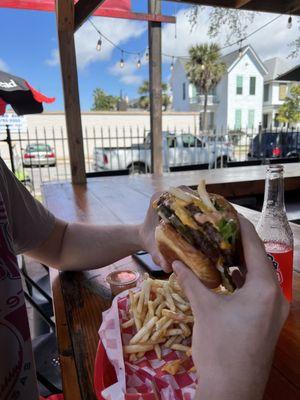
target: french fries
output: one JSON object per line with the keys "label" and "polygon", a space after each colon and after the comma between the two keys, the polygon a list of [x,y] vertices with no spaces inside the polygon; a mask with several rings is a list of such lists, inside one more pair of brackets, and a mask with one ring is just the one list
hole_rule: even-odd
{"label": "french fries", "polygon": [[[136,332],[130,340],[128,345],[123,346],[124,354],[128,354],[130,362],[138,361],[148,351],[154,350],[158,359],[161,360],[163,348],[167,348],[182,352],[191,355],[191,348],[184,340],[191,337],[193,320],[194,321],[190,305],[187,299],[172,274],[169,281],[151,279],[147,273],[141,286],[141,290],[137,292],[129,291],[129,316],[128,321],[122,323],[122,328],[135,327]],[[181,363],[179,359],[175,362],[167,363],[164,370],[170,373],[175,374],[179,370]]]}

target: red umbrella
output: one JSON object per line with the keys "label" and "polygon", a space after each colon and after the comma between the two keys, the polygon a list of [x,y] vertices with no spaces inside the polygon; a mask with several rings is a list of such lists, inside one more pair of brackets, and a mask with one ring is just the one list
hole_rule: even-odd
{"label": "red umbrella", "polygon": [[6,109],[6,105],[10,104],[11,106],[18,115],[41,113],[43,110],[43,102],[47,103],[51,103],[55,101],[55,98],[51,98],[47,97],[33,88],[27,81],[19,77],[0,71],[0,115],[4,114]]}

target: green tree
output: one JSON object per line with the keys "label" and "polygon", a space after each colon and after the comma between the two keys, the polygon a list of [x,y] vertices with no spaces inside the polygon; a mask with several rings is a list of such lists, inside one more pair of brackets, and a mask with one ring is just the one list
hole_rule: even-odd
{"label": "green tree", "polygon": [[[144,80],[142,84],[138,89],[138,93],[141,95],[139,99],[139,106],[144,109],[149,109],[150,102],[149,95],[149,81],[145,80]],[[168,86],[166,83],[162,83],[162,104],[165,110],[166,109],[170,103],[170,97],[168,94]]]}
{"label": "green tree", "polygon": [[285,100],[284,104],[281,105],[278,111],[278,115],[277,120],[280,122],[290,124],[296,123],[300,121],[300,85],[295,85],[291,88],[290,92],[290,96],[287,96]]}
{"label": "green tree", "polygon": [[226,70],[226,64],[220,60],[220,50],[218,45],[214,43],[211,44],[204,44],[192,46],[189,50],[189,59],[185,66],[187,74],[191,83],[204,95],[203,120],[203,129],[207,130],[207,112],[208,94],[218,83],[220,81]]}
{"label": "green tree", "polygon": [[92,108],[93,111],[103,110],[104,111],[108,111],[115,110],[119,99],[118,97],[110,95],[107,95],[102,89],[98,88],[96,88],[93,92],[93,98],[94,100]]}

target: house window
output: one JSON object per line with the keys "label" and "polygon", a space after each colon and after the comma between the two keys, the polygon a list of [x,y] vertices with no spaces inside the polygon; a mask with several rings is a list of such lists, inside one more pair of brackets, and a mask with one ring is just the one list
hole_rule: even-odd
{"label": "house window", "polygon": [[186,98],[186,83],[183,83],[182,85],[182,89],[183,93],[182,91],[182,97],[184,101]]}
{"label": "house window", "polygon": [[280,84],[279,87],[279,100],[285,100],[287,89],[287,85],[285,84]]}
{"label": "house window", "polygon": [[255,95],[256,87],[256,77],[250,77],[250,81],[249,92],[250,95]]}
{"label": "house window", "polygon": [[268,114],[263,114],[263,128],[268,128]]}
{"label": "house window", "polygon": [[266,103],[269,99],[269,92],[270,86],[269,84],[265,84],[264,87],[264,96],[263,94],[264,98],[264,100]]}
{"label": "house window", "polygon": [[276,113],[274,119],[274,127],[277,128],[279,127],[278,115],[280,114]]}
{"label": "house window", "polygon": [[242,114],[242,110],[240,109],[236,109],[235,112],[235,129],[237,130],[241,130],[241,126]]}
{"label": "house window", "polygon": [[210,112],[209,115],[209,128],[212,129],[214,128],[214,112]]}
{"label": "house window", "polygon": [[255,110],[248,110],[248,128],[250,129],[254,129],[254,122]]}
{"label": "house window", "polygon": [[236,94],[241,95],[243,92],[243,76],[237,76],[236,79]]}

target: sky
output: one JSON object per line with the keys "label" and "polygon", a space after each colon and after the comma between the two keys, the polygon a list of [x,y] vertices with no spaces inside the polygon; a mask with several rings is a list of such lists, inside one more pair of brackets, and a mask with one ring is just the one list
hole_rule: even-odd
{"label": "sky", "polygon": [[[125,56],[125,65],[123,69],[119,68],[120,52],[103,39],[101,52],[96,52],[96,45],[99,35],[88,21],[77,31],[75,37],[81,109],[86,112],[91,109],[93,102],[93,89],[100,88],[111,95],[119,95],[121,91],[131,99],[136,98],[139,85],[148,78],[148,66],[145,56],[148,38],[147,23],[138,21],[94,17],[93,22],[101,31],[120,47],[130,51],[136,51],[141,53],[142,68],[136,69],[137,56]],[[55,17],[54,13],[0,8],[0,35],[1,39],[0,48],[0,69],[25,78],[34,87],[50,97],[56,97],[56,101],[52,104],[43,106],[46,111],[56,111],[64,109],[61,75],[60,69]],[[225,44],[226,28],[222,29],[220,35],[212,40],[207,36],[209,8],[205,6],[199,15],[196,27],[191,31],[188,15],[188,6],[163,0],[163,14],[177,16],[177,24],[163,24],[162,31],[162,48],[164,53],[174,55],[187,55],[189,47],[194,44],[215,41],[221,46]],[[292,49],[288,44],[300,36],[300,24],[294,16],[292,29],[287,29],[287,16],[286,14],[247,40],[243,45],[251,44],[262,61],[272,57],[279,57],[284,58],[289,68],[300,63],[300,58],[291,59],[287,58]],[[276,14],[259,13],[255,18],[254,22],[248,27],[248,34],[274,18]],[[146,12],[147,0],[132,0],[132,10],[138,12]],[[170,78],[170,58],[163,57],[163,81],[167,82]],[[236,49],[235,45],[223,52],[228,53]]]}

